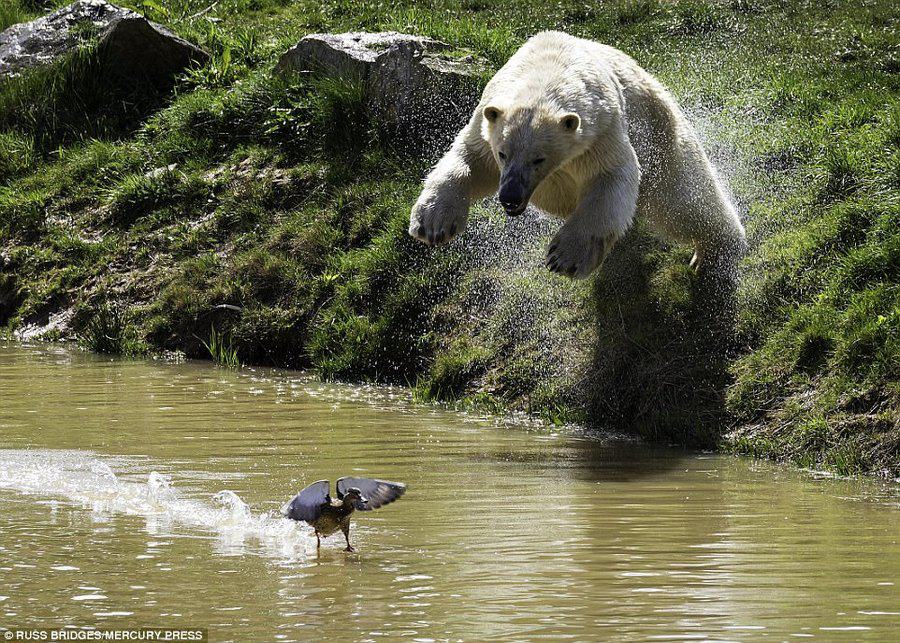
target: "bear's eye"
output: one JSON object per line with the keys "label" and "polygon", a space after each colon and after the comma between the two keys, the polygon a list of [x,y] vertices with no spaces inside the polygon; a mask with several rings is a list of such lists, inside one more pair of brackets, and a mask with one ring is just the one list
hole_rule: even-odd
{"label": "bear's eye", "polygon": [[501,160],[506,160],[507,157],[505,153],[501,152],[498,152],[498,155]]}
{"label": "bear's eye", "polygon": [[534,166],[535,165],[539,165],[542,164],[545,160],[545,158],[538,158],[533,161]]}

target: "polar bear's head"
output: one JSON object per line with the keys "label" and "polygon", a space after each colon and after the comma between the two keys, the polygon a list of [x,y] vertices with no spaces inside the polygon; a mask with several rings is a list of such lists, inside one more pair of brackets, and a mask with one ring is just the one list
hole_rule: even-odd
{"label": "polar bear's head", "polygon": [[532,194],[540,182],[569,160],[582,153],[584,135],[581,118],[577,113],[560,110],[544,105],[510,108],[489,103],[482,111],[483,121],[483,135],[489,143],[495,159],[500,169],[499,200],[508,214],[513,216],[521,214],[527,206]]}

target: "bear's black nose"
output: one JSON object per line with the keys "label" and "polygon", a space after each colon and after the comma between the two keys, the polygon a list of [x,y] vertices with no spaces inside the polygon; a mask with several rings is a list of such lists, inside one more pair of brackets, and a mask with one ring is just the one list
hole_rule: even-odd
{"label": "bear's black nose", "polygon": [[508,215],[514,216],[520,214],[525,209],[524,204],[520,203],[512,203],[500,201],[502,206]]}
{"label": "bear's black nose", "polygon": [[514,216],[522,213],[527,205],[527,198],[523,190],[515,186],[502,185],[498,195],[500,203],[508,215]]}

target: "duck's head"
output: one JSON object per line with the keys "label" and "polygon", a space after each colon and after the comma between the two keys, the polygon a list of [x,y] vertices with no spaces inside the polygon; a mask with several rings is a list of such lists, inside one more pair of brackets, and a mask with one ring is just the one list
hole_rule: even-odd
{"label": "duck's head", "polygon": [[359,488],[355,487],[350,487],[345,493],[343,499],[344,504],[358,507],[361,505],[365,505],[369,502],[367,498],[363,496]]}

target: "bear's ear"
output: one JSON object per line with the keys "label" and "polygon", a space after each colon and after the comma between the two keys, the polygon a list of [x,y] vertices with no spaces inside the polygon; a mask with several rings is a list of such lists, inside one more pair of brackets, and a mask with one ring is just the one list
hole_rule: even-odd
{"label": "bear's ear", "polygon": [[496,106],[488,105],[483,110],[483,116],[487,121],[492,123],[497,121],[503,112]]}
{"label": "bear's ear", "polygon": [[579,128],[581,120],[577,114],[573,113],[569,113],[562,116],[559,121],[561,126],[567,131],[575,132]]}

